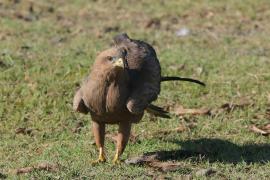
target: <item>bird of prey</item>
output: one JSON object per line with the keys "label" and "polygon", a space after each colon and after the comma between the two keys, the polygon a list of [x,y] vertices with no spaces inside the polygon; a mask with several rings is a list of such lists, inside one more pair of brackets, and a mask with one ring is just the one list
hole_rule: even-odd
{"label": "bird of prey", "polygon": [[120,155],[123,153],[129,138],[132,123],[138,123],[142,118],[145,111],[164,118],[169,118],[168,112],[150,103],[156,100],[160,91],[160,83],[163,81],[177,80],[190,81],[204,85],[202,82],[188,78],[172,77],[162,77],[160,65],[155,51],[152,46],[145,42],[131,39],[125,34],[121,34],[114,37],[114,46],[100,53],[96,58],[89,75],[75,95],[73,101],[73,110],[86,114],[90,113],[92,120],[92,129],[95,139],[96,144],[99,149],[99,158],[92,163],[106,162],[104,147],[105,129],[105,124],[119,124],[117,139],[116,152],[112,163],[118,163]]}

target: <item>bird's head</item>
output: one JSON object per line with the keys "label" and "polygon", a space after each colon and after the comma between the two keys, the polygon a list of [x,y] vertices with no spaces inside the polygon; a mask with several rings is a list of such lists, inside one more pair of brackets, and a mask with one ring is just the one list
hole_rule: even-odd
{"label": "bird's head", "polygon": [[111,48],[101,52],[97,57],[95,61],[95,63],[93,67],[93,70],[96,70],[104,74],[116,75],[119,73],[123,72],[128,68],[127,64],[126,55],[126,50],[119,48],[114,47],[112,48]]}
{"label": "bird's head", "polygon": [[112,47],[114,48],[111,48],[101,52],[97,57],[95,61],[95,65],[102,66],[111,69],[123,69],[127,68],[126,55],[126,50],[122,48],[118,48]]}

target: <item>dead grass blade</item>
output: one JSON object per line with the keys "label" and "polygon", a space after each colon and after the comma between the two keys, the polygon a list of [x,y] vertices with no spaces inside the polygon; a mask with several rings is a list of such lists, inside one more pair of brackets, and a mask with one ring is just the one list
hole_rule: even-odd
{"label": "dead grass blade", "polygon": [[270,123],[266,125],[265,124],[264,129],[270,131]]}
{"label": "dead grass blade", "polygon": [[32,133],[33,129],[28,128],[30,129],[26,128],[18,128],[16,129],[15,130],[15,134],[31,135],[32,135]]}
{"label": "dead grass blade", "polygon": [[161,171],[166,172],[170,172],[175,171],[181,168],[183,164],[181,163],[177,163],[172,161],[164,162],[159,161],[155,161],[153,162],[152,162],[148,164],[149,166]]}
{"label": "dead grass blade", "polygon": [[56,164],[49,163],[45,162],[41,163],[36,165],[37,166],[28,167],[20,168],[15,170],[15,174],[19,175],[20,174],[30,173],[35,170],[43,170],[51,172],[55,172],[59,171],[59,166]]}
{"label": "dead grass blade", "polygon": [[168,161],[164,162],[159,160],[160,157],[158,156],[162,156],[158,153],[153,153],[155,154],[141,155],[143,156],[134,157],[125,161],[126,164],[139,165],[145,164],[151,167],[160,171],[167,172],[171,171],[175,171],[181,168],[182,167],[182,163],[172,161]]}
{"label": "dead grass blade", "polygon": [[184,107],[180,105],[176,105],[173,109],[173,113],[178,116],[191,115],[195,115],[193,116],[200,115],[217,115],[226,112],[231,112],[235,110],[235,109],[242,108],[253,105],[253,102],[249,99],[245,97],[244,97],[242,98],[241,98],[235,102],[231,102],[222,104],[220,107],[214,108],[209,108],[205,107],[199,108],[184,108]]}
{"label": "dead grass blade", "polygon": [[55,172],[59,171],[59,166],[57,164],[53,164],[44,162],[45,163],[41,163],[36,166],[35,165],[35,169],[41,170],[45,170],[51,172]]}
{"label": "dead grass blade", "polygon": [[189,127],[187,127],[183,124],[180,124],[177,128],[166,130],[161,130],[154,133],[153,136],[160,135],[166,135],[172,133],[176,133],[174,132],[180,133],[185,131],[189,129]]}
{"label": "dead grass blade", "polygon": [[141,165],[146,163],[151,162],[156,160],[158,156],[158,153],[154,153],[154,154],[147,155],[143,155],[135,157],[130,158],[125,160],[125,163],[129,165]]}
{"label": "dead grass blade", "polygon": [[[253,124],[250,128],[250,130],[256,133],[260,134],[264,136],[266,136],[270,134],[270,131],[267,131],[257,127],[254,125]],[[270,125],[265,126],[267,127]]]}
{"label": "dead grass blade", "polygon": [[205,115],[209,114],[210,110],[209,108],[205,108],[191,109],[184,108],[183,106],[179,106],[175,108],[174,113],[179,116],[188,115]]}
{"label": "dead grass blade", "polygon": [[34,171],[34,167],[27,167],[23,168],[20,168],[15,171],[15,172],[17,175],[20,174],[30,173],[30,172]]}
{"label": "dead grass blade", "polygon": [[209,114],[213,116],[226,112],[229,113],[237,109],[242,108],[249,106],[252,106],[253,104],[253,103],[250,99],[246,98],[244,98],[244,97],[240,99],[236,102],[230,102],[222,104],[221,106],[217,108],[212,108],[214,109],[210,110]]}
{"label": "dead grass blade", "polygon": [[252,105],[254,104],[249,100],[243,99],[241,100],[240,101],[236,103],[232,103],[231,101],[231,103],[227,103],[223,104],[220,108],[221,108],[227,111],[228,112],[230,112],[236,109],[237,108],[241,108]]}

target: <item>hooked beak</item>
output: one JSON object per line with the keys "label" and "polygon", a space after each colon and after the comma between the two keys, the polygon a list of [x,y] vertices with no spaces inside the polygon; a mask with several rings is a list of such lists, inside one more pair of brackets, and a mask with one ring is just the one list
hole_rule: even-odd
{"label": "hooked beak", "polygon": [[118,59],[114,62],[114,66],[117,67],[125,68],[124,67],[124,60],[121,58]]}

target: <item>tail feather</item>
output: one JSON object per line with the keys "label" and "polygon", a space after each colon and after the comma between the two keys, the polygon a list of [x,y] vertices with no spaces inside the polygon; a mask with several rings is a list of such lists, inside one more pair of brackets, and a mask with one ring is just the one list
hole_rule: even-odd
{"label": "tail feather", "polygon": [[203,86],[205,86],[205,83],[202,82],[198,80],[189,78],[185,78],[174,76],[169,77],[171,76],[164,76],[166,77],[161,77],[161,82],[164,81],[186,81],[195,83],[199,84]]}
{"label": "tail feather", "polygon": [[171,118],[168,114],[169,112],[164,110],[163,108],[156,106],[152,104],[149,104],[147,108],[146,109],[147,112],[155,116],[156,116],[169,119]]}

